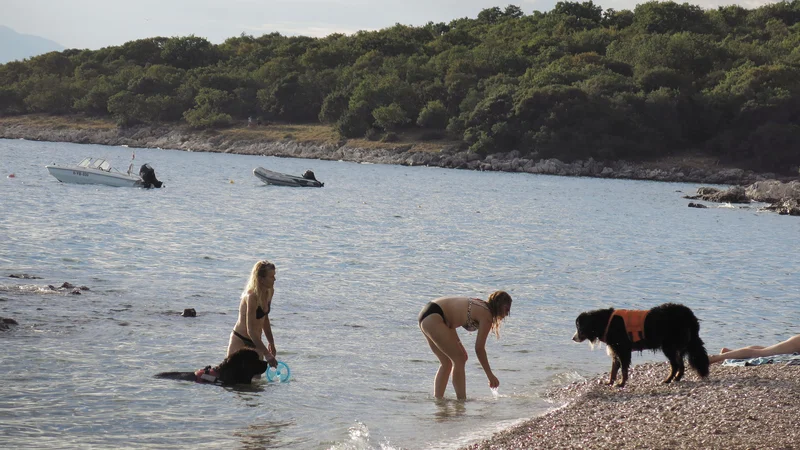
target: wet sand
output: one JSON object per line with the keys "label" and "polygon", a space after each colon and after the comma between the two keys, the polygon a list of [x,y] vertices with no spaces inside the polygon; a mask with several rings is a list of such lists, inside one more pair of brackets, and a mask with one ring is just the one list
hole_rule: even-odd
{"label": "wet sand", "polygon": [[773,364],[751,367],[732,367],[712,365],[709,379],[701,380],[689,367],[681,382],[665,385],[660,383],[669,373],[668,363],[648,363],[632,367],[627,386],[622,389],[603,385],[609,374],[552,389],[544,395],[558,409],[496,434],[491,438],[468,447],[472,449],[680,449],[800,449],[800,365]]}

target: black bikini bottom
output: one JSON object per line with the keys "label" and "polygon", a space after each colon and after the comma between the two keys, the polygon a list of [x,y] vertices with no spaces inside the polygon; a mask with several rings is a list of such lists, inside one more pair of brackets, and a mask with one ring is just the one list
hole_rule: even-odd
{"label": "black bikini bottom", "polygon": [[244,336],[234,330],[233,334],[241,340],[248,346],[252,348],[256,348],[256,347],[253,341],[247,337]]}
{"label": "black bikini bottom", "polygon": [[434,314],[439,314],[446,323],[446,321],[443,310],[439,304],[432,302],[428,302],[423,308],[419,314],[418,319],[420,323],[428,316]]}

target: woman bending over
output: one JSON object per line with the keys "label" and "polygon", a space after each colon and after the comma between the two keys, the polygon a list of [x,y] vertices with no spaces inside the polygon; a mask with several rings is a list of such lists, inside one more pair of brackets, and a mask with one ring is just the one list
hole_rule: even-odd
{"label": "woman bending over", "polygon": [[510,295],[503,291],[496,291],[490,295],[486,302],[480,299],[456,296],[440,297],[430,302],[423,308],[418,317],[420,328],[433,352],[440,361],[440,365],[434,380],[434,396],[438,399],[443,398],[450,376],[458,399],[466,399],[465,368],[467,353],[458,336],[456,328],[462,327],[469,331],[478,331],[475,346],[476,355],[487,377],[490,388],[499,387],[499,381],[491,371],[485,348],[486,339],[492,330],[499,339],[500,322],[509,315],[512,302]]}

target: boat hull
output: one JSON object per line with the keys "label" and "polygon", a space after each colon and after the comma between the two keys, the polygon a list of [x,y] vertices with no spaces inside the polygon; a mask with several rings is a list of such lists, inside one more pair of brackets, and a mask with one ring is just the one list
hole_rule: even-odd
{"label": "boat hull", "polygon": [[49,165],[45,166],[51,175],[61,182],[75,184],[98,184],[117,187],[136,187],[142,185],[142,179],[137,176],[133,176],[125,174],[112,172],[107,172],[80,167],[58,166]]}
{"label": "boat hull", "polygon": [[272,185],[294,187],[323,187],[325,184],[316,180],[311,180],[300,177],[289,175],[268,170],[261,167],[259,167],[253,170],[254,175],[266,184]]}

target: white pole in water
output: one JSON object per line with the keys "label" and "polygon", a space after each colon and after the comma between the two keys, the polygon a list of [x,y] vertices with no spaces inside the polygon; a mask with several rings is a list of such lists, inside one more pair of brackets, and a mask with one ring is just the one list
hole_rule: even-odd
{"label": "white pole in water", "polygon": [[131,175],[131,171],[133,167],[133,162],[135,158],[135,150],[132,154],[132,157],[131,162],[129,166],[128,171],[127,170],[128,175]]}

